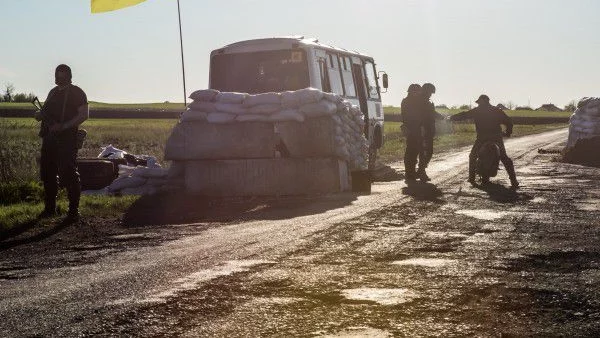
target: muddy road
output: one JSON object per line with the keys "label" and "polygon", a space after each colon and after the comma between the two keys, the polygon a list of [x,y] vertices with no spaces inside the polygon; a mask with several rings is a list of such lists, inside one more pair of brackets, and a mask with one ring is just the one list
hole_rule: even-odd
{"label": "muddy road", "polygon": [[[556,162],[553,154],[538,154],[538,148],[556,148],[566,140],[566,129],[507,141],[507,152],[514,159],[522,187],[516,193],[509,190],[505,171],[501,171],[491,187],[482,190],[466,184],[468,148],[436,157],[430,169],[433,182],[408,186],[399,180],[375,183],[371,196],[346,194],[314,198],[297,198],[224,202],[204,201],[201,207],[179,202],[169,216],[191,215],[198,221],[172,225],[126,225],[114,220],[88,220],[85,224],[42,235],[0,242],[0,336],[76,336],[84,335],[135,336],[379,336],[599,336],[600,325],[600,170]],[[163,214],[158,215],[142,207],[137,213],[151,219],[170,219]]]}

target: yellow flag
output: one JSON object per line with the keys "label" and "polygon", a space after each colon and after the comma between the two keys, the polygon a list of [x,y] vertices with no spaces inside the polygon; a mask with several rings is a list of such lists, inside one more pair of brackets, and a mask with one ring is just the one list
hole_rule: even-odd
{"label": "yellow flag", "polygon": [[98,13],[112,11],[120,9],[138,4],[147,0],[91,0],[91,13]]}

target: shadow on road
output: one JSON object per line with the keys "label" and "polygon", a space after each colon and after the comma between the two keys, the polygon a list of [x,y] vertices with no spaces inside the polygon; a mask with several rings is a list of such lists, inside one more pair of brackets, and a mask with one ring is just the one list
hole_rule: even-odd
{"label": "shadow on road", "polygon": [[213,198],[193,196],[184,194],[165,194],[141,197],[124,213],[123,222],[125,226],[137,226],[171,224],[179,224],[199,222],[226,222],[260,220],[279,220],[321,213],[330,210],[344,207],[349,205],[357,198],[356,194],[345,193],[341,194],[318,196],[225,198]]}
{"label": "shadow on road", "polygon": [[[34,230],[32,234],[22,238],[18,238],[18,236],[33,229],[39,224],[39,220],[33,220],[13,227],[10,231],[0,234],[0,250],[7,249],[21,245],[37,242],[50,237],[58,233],[73,223],[62,220],[51,225],[45,226],[38,231]],[[11,240],[6,240],[10,238],[15,238]]]}
{"label": "shadow on road", "polygon": [[518,201],[524,201],[533,199],[532,196],[524,193],[520,193],[516,190],[509,188],[497,183],[490,182],[484,185],[478,185],[477,188],[484,191],[489,195],[490,199],[496,202],[503,203],[514,203]]}
{"label": "shadow on road", "polygon": [[372,176],[373,182],[389,182],[400,181],[404,179],[404,175],[399,171],[393,168],[388,165],[378,164],[377,168],[373,171]]}
{"label": "shadow on road", "polygon": [[411,196],[415,199],[421,201],[429,201],[441,204],[446,202],[440,198],[443,196],[443,192],[439,189],[434,184],[430,183],[417,182],[407,183],[406,187],[402,188],[402,193],[405,195]]}

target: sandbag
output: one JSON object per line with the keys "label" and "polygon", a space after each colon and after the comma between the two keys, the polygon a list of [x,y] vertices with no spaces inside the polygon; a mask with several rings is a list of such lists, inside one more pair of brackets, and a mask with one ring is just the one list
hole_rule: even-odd
{"label": "sandbag", "polygon": [[225,113],[219,112],[215,112],[213,113],[209,113],[207,116],[207,120],[209,123],[222,124],[231,123],[235,122],[236,116],[235,114]]}
{"label": "sandbag", "polygon": [[208,113],[204,111],[188,110],[182,114],[182,115],[180,119],[181,122],[200,121],[206,121]]}
{"label": "sandbag", "polygon": [[264,104],[258,105],[248,108],[247,112],[250,114],[260,114],[269,115],[277,112],[281,110],[281,106],[278,102],[278,104]]}
{"label": "sandbag", "polygon": [[343,97],[333,93],[323,93],[323,99],[324,99],[336,104],[340,103],[344,100]]}
{"label": "sandbag", "polygon": [[112,192],[119,191],[123,189],[128,188],[138,187],[146,183],[146,179],[142,177],[127,176],[129,177],[120,177],[116,179],[108,186],[108,190]]}
{"label": "sandbag", "polygon": [[292,121],[303,122],[305,119],[304,115],[299,112],[299,111],[291,109],[287,110],[284,110],[269,116],[269,121],[272,122],[283,122]]}
{"label": "sandbag", "polygon": [[584,97],[578,102],[577,107],[577,108],[590,107],[595,107],[600,106],[600,98],[592,97]]}
{"label": "sandbag", "polygon": [[313,88],[306,88],[290,92],[285,92],[281,94],[282,106],[285,108],[296,108],[306,104],[312,103],[320,101],[323,97],[323,92],[317,89]]}
{"label": "sandbag", "polygon": [[300,107],[299,110],[301,112],[308,118],[320,117],[323,116],[330,115],[334,114],[337,110],[337,105],[329,101],[325,100],[322,100],[317,102],[305,104]]}
{"label": "sandbag", "polygon": [[189,110],[193,110],[200,111],[208,113],[210,112],[214,112],[217,110],[214,102],[196,101],[194,101],[187,105]]}
{"label": "sandbag", "polygon": [[281,94],[273,92],[267,92],[269,93],[264,93],[252,95],[249,95],[244,99],[243,104],[246,107],[251,107],[261,105],[269,105],[273,104],[277,105],[281,105]]}
{"label": "sandbag", "polygon": [[256,114],[242,114],[244,115],[239,115],[236,117],[236,121],[241,122],[270,122],[270,120],[268,115]]}
{"label": "sandbag", "polygon": [[217,112],[233,114],[242,114],[247,113],[247,108],[242,105],[243,104],[237,103],[221,103],[219,102],[214,105],[217,111]]}
{"label": "sandbag", "polygon": [[139,166],[134,169],[131,175],[134,177],[153,178],[166,178],[168,174],[168,169],[160,168],[153,168],[143,167]]}
{"label": "sandbag", "polygon": [[195,101],[204,101],[208,102],[215,101],[216,97],[219,93],[219,91],[218,90],[210,89],[203,89],[201,90],[197,90],[190,94],[189,98]]}
{"label": "sandbag", "polygon": [[216,101],[220,103],[242,104],[244,100],[244,99],[249,95],[245,93],[229,92],[221,92],[216,95]]}

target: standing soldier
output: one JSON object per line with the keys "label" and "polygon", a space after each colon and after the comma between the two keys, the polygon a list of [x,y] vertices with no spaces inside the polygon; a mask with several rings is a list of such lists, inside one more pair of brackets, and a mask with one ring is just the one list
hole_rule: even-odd
{"label": "standing soldier", "polygon": [[58,190],[57,175],[62,185],[66,188],[69,201],[69,209],[65,222],[77,222],[80,216],[78,208],[81,190],[79,175],[76,164],[77,150],[77,136],[78,126],[86,120],[89,116],[87,97],[83,90],[76,86],[71,84],[72,74],[69,66],[62,64],[55,69],[55,87],[50,91],[41,111],[36,115],[37,119],[42,121],[39,135],[42,139],[40,170],[41,178],[44,186],[45,206],[40,218],[56,216],[56,201]]}
{"label": "standing soldier", "polygon": [[[479,105],[476,108],[451,116],[451,120],[455,121],[469,119],[473,119],[476,126],[477,137],[469,156],[469,176],[468,181],[475,186],[475,167],[478,153],[482,145],[486,142],[495,142],[498,146],[500,153],[500,158],[510,178],[512,188],[516,189],[519,185],[517,180],[513,162],[507,155],[503,141],[503,136],[509,137],[512,134],[513,124],[510,118],[499,108],[490,105],[490,98],[486,95],[481,95],[476,102]],[[501,126],[504,123],[506,130],[503,134]]]}
{"label": "standing soldier", "polygon": [[406,146],[404,158],[405,170],[405,178],[406,182],[411,182],[415,181],[417,177],[415,168],[417,163],[418,156],[422,152],[423,142],[423,134],[422,130],[423,124],[423,100],[421,94],[421,86],[417,84],[411,84],[408,89],[408,96],[402,100],[401,107],[401,119],[406,137]]}
{"label": "standing soldier", "polygon": [[431,180],[426,173],[426,169],[433,155],[433,142],[436,131],[435,124],[436,119],[444,119],[444,116],[435,111],[435,105],[431,102],[430,97],[437,91],[434,85],[430,83],[424,83],[421,91],[424,102],[422,116],[423,114],[423,144],[421,152],[419,154],[419,167],[416,175],[421,181],[426,182]]}

